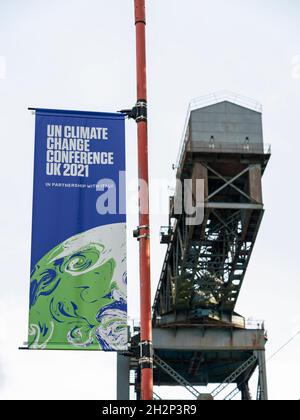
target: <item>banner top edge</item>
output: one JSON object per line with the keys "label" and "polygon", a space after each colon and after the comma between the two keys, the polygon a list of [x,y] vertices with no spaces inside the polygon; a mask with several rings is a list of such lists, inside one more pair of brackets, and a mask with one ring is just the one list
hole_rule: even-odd
{"label": "banner top edge", "polygon": [[32,107],[28,107],[28,110],[33,111],[40,114],[60,115],[79,116],[85,116],[90,117],[88,116],[97,117],[104,117],[120,119],[125,119],[125,118],[124,114],[116,112],[111,112],[89,111],[72,110],[58,109],[44,108]]}

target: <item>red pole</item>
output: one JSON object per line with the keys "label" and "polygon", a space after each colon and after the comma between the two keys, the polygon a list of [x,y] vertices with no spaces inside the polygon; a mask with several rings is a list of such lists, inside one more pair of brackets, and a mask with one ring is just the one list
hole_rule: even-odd
{"label": "red pole", "polygon": [[[138,155],[138,168],[139,180],[144,186],[140,184],[139,193],[139,231],[140,277],[140,313],[141,319],[140,340],[141,354],[140,358],[141,378],[141,396],[142,400],[153,400],[153,369],[152,346],[151,304],[150,260],[150,233],[149,210],[148,171],[148,145],[147,122],[147,90],[146,67],[146,42],[145,31],[146,23],[145,0],[135,0],[136,49],[137,83],[137,111]],[[143,188],[146,184],[147,188]]]}

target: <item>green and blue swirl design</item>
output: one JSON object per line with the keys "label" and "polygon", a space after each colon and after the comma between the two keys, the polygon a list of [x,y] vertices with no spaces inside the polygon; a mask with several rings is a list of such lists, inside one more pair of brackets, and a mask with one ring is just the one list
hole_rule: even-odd
{"label": "green and blue swirl design", "polygon": [[[95,229],[71,238],[57,246],[45,255],[35,266],[31,273],[30,292],[29,337],[29,347],[37,349],[99,349],[107,351],[126,349],[127,345],[127,331],[126,266],[123,270],[124,260],[118,251],[116,255],[103,243],[95,240]],[[122,265],[121,270],[118,264]]]}

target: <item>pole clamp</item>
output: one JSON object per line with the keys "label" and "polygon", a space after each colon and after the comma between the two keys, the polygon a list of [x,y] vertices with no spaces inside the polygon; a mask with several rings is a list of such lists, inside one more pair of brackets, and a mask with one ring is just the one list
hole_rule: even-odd
{"label": "pole clamp", "polygon": [[119,111],[119,112],[124,114],[125,115],[130,119],[134,119],[137,123],[145,121],[146,123],[147,119],[147,101],[143,99],[139,99],[141,100],[138,100],[135,106],[130,110],[127,110],[129,109]]}
{"label": "pole clamp", "polygon": [[152,342],[148,341],[144,341],[144,342],[139,343],[140,349],[140,355],[139,364],[141,369],[149,368],[153,369],[153,354],[154,356]]}
{"label": "pole clamp", "polygon": [[142,99],[143,100],[138,100],[135,107],[134,106],[133,110],[135,114],[135,119],[137,123],[144,121],[147,121],[147,101]]}
{"label": "pole clamp", "polygon": [[[143,238],[150,239],[150,235],[149,232],[150,227],[147,225],[141,225],[143,226],[138,226],[136,230],[133,231],[133,237],[137,239],[138,241]],[[141,231],[146,231],[149,233],[141,233]]]}

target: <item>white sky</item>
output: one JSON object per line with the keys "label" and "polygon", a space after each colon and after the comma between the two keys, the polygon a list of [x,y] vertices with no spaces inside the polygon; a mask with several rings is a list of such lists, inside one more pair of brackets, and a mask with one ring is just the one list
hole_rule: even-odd
{"label": "white sky", "polygon": [[[132,0],[0,0],[0,55],[1,183],[2,197],[0,211],[1,228],[0,365],[0,398],[115,399],[115,355],[95,352],[22,352],[17,349],[26,339],[28,303],[33,160],[34,118],[27,110],[27,106],[100,111],[113,111],[132,106],[135,100],[135,45]],[[248,318],[265,319],[269,334],[268,353],[272,353],[300,329],[299,293],[300,289],[299,248],[299,189],[300,29],[300,0],[185,0],[147,0],[148,24],[147,28],[148,60],[150,177],[167,179],[171,185],[174,175],[170,165],[175,162],[189,100],[197,96],[221,89],[228,89],[257,99],[264,104],[264,128],[265,142],[273,144],[273,155],[263,182],[266,212],[239,301],[237,310]],[[300,375],[299,356],[300,335],[296,340],[271,361],[268,367],[270,399],[300,399],[299,379]],[[128,239],[129,309],[131,318],[138,318],[138,247],[131,233],[137,222],[137,215],[130,212],[128,219]],[[159,227],[167,223],[167,215],[152,215],[152,284],[155,291],[166,247],[159,245]],[[134,122],[127,122],[127,139],[128,185],[135,186],[136,170],[136,128]],[[184,398],[186,394],[180,390],[158,389],[160,396]],[[166,187],[163,196],[165,210],[168,203]]]}

